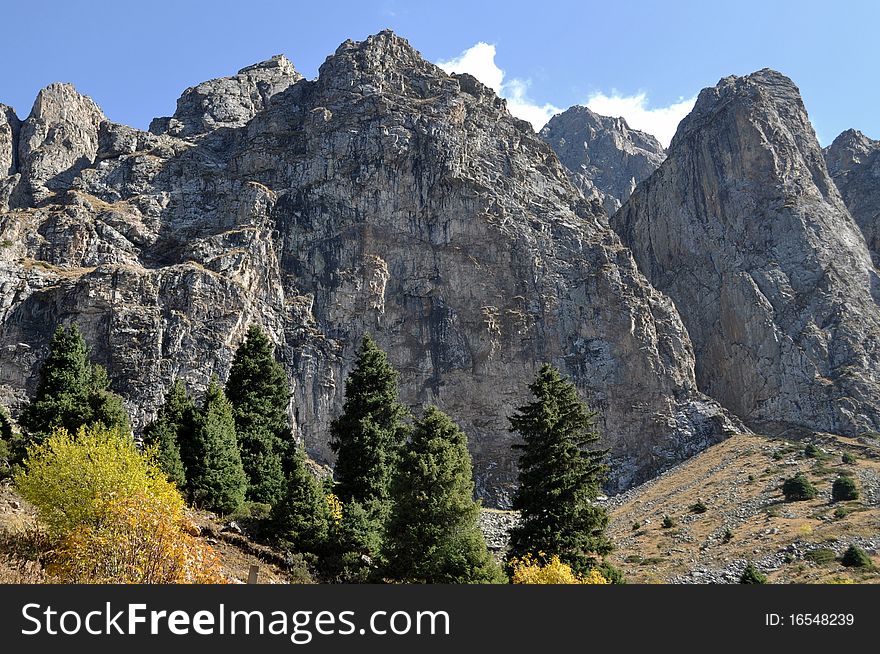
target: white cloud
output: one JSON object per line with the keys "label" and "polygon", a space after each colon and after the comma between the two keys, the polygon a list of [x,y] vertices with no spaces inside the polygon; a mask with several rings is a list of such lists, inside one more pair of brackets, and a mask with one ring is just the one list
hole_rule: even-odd
{"label": "white cloud", "polygon": [[[537,133],[551,117],[563,110],[550,103],[539,104],[528,96],[530,80],[517,78],[506,80],[505,71],[495,63],[496,45],[480,41],[454,58],[436,64],[448,73],[469,73],[507,100],[508,108],[512,114],[531,123]],[[667,148],[681,119],[690,112],[696,100],[696,96],[684,99],[665,107],[650,107],[647,95],[643,92],[628,97],[612,91],[611,96],[599,91],[590,95],[586,104],[592,110],[601,115],[625,118],[630,127],[652,134]]]}
{"label": "white cloud", "polygon": [[537,133],[552,116],[562,110],[549,103],[538,104],[527,95],[530,81],[517,78],[505,81],[505,72],[495,63],[496,49],[494,44],[479,42],[451,60],[438,62],[437,65],[448,73],[468,73],[506,99],[509,111],[515,116],[531,123]]}
{"label": "white cloud", "polygon": [[656,137],[664,147],[668,147],[679,123],[692,109],[696,100],[696,96],[686,99],[681,99],[677,102],[665,107],[649,108],[648,96],[643,92],[630,96],[624,96],[614,92],[609,96],[599,91],[590,95],[586,106],[598,114],[615,117],[623,117],[631,128],[646,132]]}

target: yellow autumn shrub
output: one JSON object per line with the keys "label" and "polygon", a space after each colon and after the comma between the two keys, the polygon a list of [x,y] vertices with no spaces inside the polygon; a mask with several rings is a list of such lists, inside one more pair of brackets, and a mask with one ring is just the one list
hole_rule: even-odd
{"label": "yellow autumn shrub", "polygon": [[510,563],[512,570],[511,581],[515,584],[609,584],[609,582],[599,571],[594,569],[583,575],[576,574],[569,565],[561,561],[558,555],[553,555],[548,561],[542,556],[527,555],[520,559],[513,559]]}
{"label": "yellow autumn shrub", "polygon": [[62,428],[56,429],[44,443],[29,448],[24,467],[13,479],[18,492],[34,505],[52,535],[63,537],[75,529],[99,524],[108,508],[110,500],[115,496],[129,497],[143,493],[163,497],[171,510],[183,510],[183,499],[150,457],[142,455],[129,435],[99,426],[81,427],[75,437]]}
{"label": "yellow autumn shrub", "polygon": [[187,583],[225,583],[219,567],[219,560],[214,550],[183,530],[184,513],[174,506],[169,506],[167,498],[142,492],[135,495],[115,495],[109,499],[103,519],[96,525],[84,525],[72,531],[62,542],[48,571],[60,581],[67,583],[113,583],[156,584]]}
{"label": "yellow autumn shrub", "polygon": [[326,498],[328,509],[328,515],[330,519],[334,524],[338,525],[341,523],[343,515],[343,505],[338,496],[333,493],[326,494]]}
{"label": "yellow autumn shrub", "polygon": [[59,581],[67,583],[219,583],[223,581],[215,551],[188,533],[184,500],[156,463],[154,452],[140,453],[128,434],[98,426],[80,429],[75,438],[63,429],[56,430],[44,443],[29,449],[24,469],[15,476],[14,482],[20,494],[32,503],[57,544],[47,572]]}

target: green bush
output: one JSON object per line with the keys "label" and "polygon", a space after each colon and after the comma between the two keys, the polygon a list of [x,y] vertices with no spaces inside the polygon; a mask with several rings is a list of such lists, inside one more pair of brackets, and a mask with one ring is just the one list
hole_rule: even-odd
{"label": "green bush", "polygon": [[842,565],[849,567],[872,568],[873,564],[865,550],[856,545],[851,545],[844,554],[841,560]]}
{"label": "green bush", "polygon": [[787,479],[783,484],[782,491],[785,497],[786,501],[801,501],[813,499],[817,493],[816,489],[806,476],[802,473],[797,473],[794,477]]}
{"label": "green bush", "polygon": [[818,548],[813,550],[812,550],[805,555],[805,558],[815,563],[820,565],[832,562],[836,560],[836,554],[834,550],[827,548]]}
{"label": "green bush", "polygon": [[811,458],[815,458],[821,455],[821,451],[815,444],[811,443],[805,446],[804,453],[805,457]]}
{"label": "green bush", "polygon": [[772,459],[776,461],[780,461],[780,460],[784,459],[785,454],[781,451],[774,451],[772,455]]}
{"label": "green bush", "polygon": [[851,513],[850,509],[846,507],[839,507],[834,510],[833,516],[837,519],[842,519]]}
{"label": "green bush", "polygon": [[667,529],[673,528],[676,524],[675,520],[671,517],[669,515],[665,515],[662,522],[662,528]]}
{"label": "green bush", "polygon": [[698,501],[698,502],[690,506],[690,510],[692,513],[699,514],[705,513],[708,511],[708,507],[702,501]]}
{"label": "green bush", "polygon": [[767,580],[766,576],[762,573],[750,562],[747,565],[740,578],[740,584],[766,584]]}
{"label": "green bush", "polygon": [[637,531],[641,529],[642,525],[640,522],[636,521],[637,522],[633,522],[632,527],[631,526],[632,531]]}
{"label": "green bush", "polygon": [[852,465],[856,463],[858,458],[853,454],[848,452],[844,452],[842,456],[842,463],[848,465]]}
{"label": "green bush", "polygon": [[832,488],[832,497],[833,501],[844,501],[857,500],[859,497],[859,492],[854,479],[848,476],[840,476],[835,481]]}

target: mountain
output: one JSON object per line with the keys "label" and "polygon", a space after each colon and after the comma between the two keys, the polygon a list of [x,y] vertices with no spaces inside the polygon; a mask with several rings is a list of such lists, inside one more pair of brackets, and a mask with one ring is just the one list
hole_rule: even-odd
{"label": "mountain", "polygon": [[55,324],[76,320],[132,412],[137,430],[153,415],[165,388],[177,375],[200,391],[214,372],[225,379],[235,348],[254,321],[271,333],[292,382],[292,423],[314,457],[329,462],[328,424],[341,408],[345,381],[362,334],[372,332],[401,373],[402,397],[411,407],[434,402],[460,422],[470,437],[479,494],[504,506],[516,476],[507,417],[528,398],[527,387],[543,361],[553,362],[575,381],[587,401],[601,413],[601,430],[615,457],[611,489],[626,488],[744,427],[696,386],[692,346],[674,304],[644,279],[598,203],[583,199],[550,147],[507,111],[505,102],[469,75],[448,75],[422,58],[405,40],[384,31],[361,42],[346,41],[323,64],[315,81],[304,80],[281,57],[185,91],[172,118],[154,120],[149,133],[111,123],[91,100],[67,85],[52,85],[41,93],[30,115],[11,136],[18,157],[0,188],[10,188],[7,211],[0,213],[0,351],[0,400],[18,410],[33,386]]}
{"label": "mountain", "polygon": [[850,129],[840,134],[824,152],[827,167],[848,209],[863,233],[876,266],[880,260],[880,141],[871,140],[859,131]]}
{"label": "mountain", "polygon": [[863,238],[831,178],[796,85],[780,73],[765,69],[745,77],[729,77],[701,92],[692,113],[681,122],[662,166],[640,186],[610,222],[633,252],[640,269],[656,287],[674,300],[694,343],[698,386],[754,428],[773,433],[829,432],[850,435],[880,429],[880,283]]}
{"label": "mountain", "polygon": [[614,118],[598,115],[585,106],[573,106],[564,112],[553,117],[541,131],[540,135],[554,150],[562,163],[570,172],[572,181],[588,197],[597,191],[609,213],[614,213],[630,196],[636,185],[651,175],[659,166],[666,156],[663,148],[656,138],[643,132],[631,129],[623,118]]}

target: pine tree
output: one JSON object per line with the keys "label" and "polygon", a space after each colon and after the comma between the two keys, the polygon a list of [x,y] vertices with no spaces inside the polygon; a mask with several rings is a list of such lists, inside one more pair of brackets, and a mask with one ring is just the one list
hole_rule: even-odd
{"label": "pine tree", "polygon": [[283,368],[274,358],[272,344],[260,327],[251,326],[245,340],[236,352],[226,385],[226,394],[233,406],[239,446],[243,465],[249,480],[248,497],[254,501],[275,504],[285,492],[284,462],[291,433],[287,412],[290,395],[287,377]]}
{"label": "pine tree", "polygon": [[187,447],[187,487],[190,498],[196,505],[220,513],[231,513],[243,503],[247,486],[247,479],[241,464],[231,403],[227,399],[215,376],[209,384],[201,411],[197,413],[191,446]]}
{"label": "pine tree", "polygon": [[406,582],[429,583],[489,583],[502,581],[501,572],[488,551],[478,523],[480,511],[479,504],[473,499],[474,487],[471,458],[468,452],[466,436],[450,418],[434,407],[429,407],[421,420],[415,422],[410,441],[404,448],[392,486],[392,508],[385,540],[387,576]]}
{"label": "pine tree", "polygon": [[28,443],[40,442],[57,427],[63,427],[70,433],[77,433],[80,426],[100,423],[109,428],[117,427],[126,432],[130,430],[129,419],[120,397],[109,390],[109,379],[104,369],[89,362],[87,346],[77,325],[73,324],[69,329],[59,325],[50,341],[50,353],[41,368],[39,380],[35,395],[22,413],[20,422],[26,433]]}
{"label": "pine tree", "polygon": [[195,405],[188,395],[184,384],[180,379],[176,379],[166,392],[163,405],[159,409],[156,419],[144,428],[144,439],[146,444],[156,447],[158,451],[158,463],[170,481],[176,484],[179,489],[184,489],[186,484],[185,469],[181,453],[181,444],[187,447],[192,443],[195,417]]}
{"label": "pine tree", "polygon": [[523,442],[513,446],[521,452],[519,460],[519,484],[513,506],[521,512],[521,523],[511,531],[509,559],[535,556],[542,552],[547,556],[557,555],[578,573],[584,573],[597,564],[597,557],[607,554],[612,548],[604,533],[608,520],[605,510],[594,503],[607,470],[603,462],[606,452],[588,449],[600,439],[595,429],[595,416],[579,398],[574,385],[562,378],[558,369],[544,364],[530,388],[535,400],[521,407],[511,419],[511,431],[518,433]]}
{"label": "pine tree", "polygon": [[344,504],[353,501],[366,504],[374,500],[385,503],[389,496],[390,481],[399,449],[406,437],[406,429],[403,423],[407,411],[398,401],[397,373],[388,361],[387,356],[369,335],[365,335],[357,361],[346,381],[346,397],[342,413],[331,425],[331,446],[337,457],[334,474],[337,482],[337,494]]}
{"label": "pine tree", "polygon": [[303,553],[318,553],[324,549],[328,533],[328,504],[324,493],[318,480],[307,470],[305,452],[298,446],[293,452],[291,458],[291,468],[285,493],[282,499],[274,505],[271,517],[271,529],[282,545]]}

